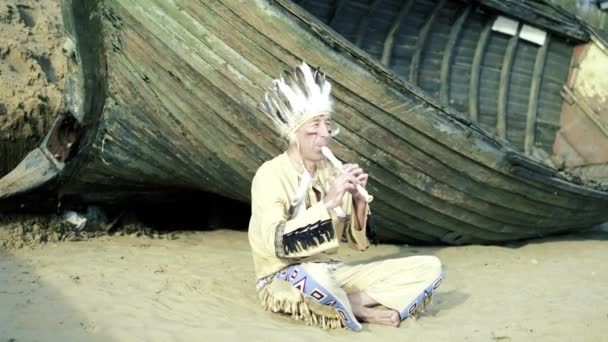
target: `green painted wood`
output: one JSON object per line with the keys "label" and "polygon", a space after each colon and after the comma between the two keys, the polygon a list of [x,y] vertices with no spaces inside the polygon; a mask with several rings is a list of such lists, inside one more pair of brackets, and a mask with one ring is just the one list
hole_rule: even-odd
{"label": "green painted wood", "polygon": [[329,26],[332,26],[335,22],[336,19],[340,17],[340,13],[343,9],[348,3],[348,0],[338,0],[334,11],[332,17],[329,22]]}
{"label": "green painted wood", "polygon": [[530,92],[530,97],[527,114],[525,134],[525,153],[531,154],[535,143],[536,122],[538,110],[538,102],[543,74],[547,55],[548,48],[550,41],[550,37],[548,36],[543,46],[538,49],[534,68],[532,82]]}
{"label": "green painted wood", "polygon": [[395,36],[405,19],[410,12],[415,0],[408,0],[403,2],[399,12],[393,21],[386,37],[385,38],[383,46],[383,50],[381,58],[381,63],[386,66],[389,66],[391,63],[391,56],[395,39]]}
{"label": "green painted wood", "polygon": [[365,39],[365,34],[368,29],[369,25],[369,20],[374,14],[377,9],[377,7],[381,4],[383,0],[374,0],[374,2],[370,4],[368,10],[366,14],[361,21],[358,26],[356,38],[356,45],[361,47],[364,37]]}
{"label": "green painted wood", "polygon": [[491,34],[491,23],[488,23],[483,29],[477,43],[471,68],[471,75],[469,89],[469,111],[470,119],[474,122],[478,122],[479,112],[479,92],[481,69],[483,61],[483,58],[489,38]]}
{"label": "green painted wood", "polygon": [[517,34],[510,38],[504,55],[500,75],[497,115],[497,133],[500,138],[507,139],[507,124],[506,120],[508,108],[507,107],[507,103],[511,78],[511,70],[512,68],[518,41],[519,28]]}
{"label": "green painted wood", "polygon": [[414,85],[418,84],[419,67],[422,56],[423,50],[434,23],[438,16],[440,11],[444,6],[447,0],[438,0],[433,9],[429,17],[421,29],[416,44],[415,50],[410,63],[409,74],[409,81]]}
{"label": "green painted wood", "polygon": [[440,74],[440,100],[445,104],[449,104],[449,77],[451,70],[453,54],[458,39],[459,39],[462,28],[472,9],[472,5],[468,5],[463,11],[454,24],[451,29],[450,35],[444,51]]}

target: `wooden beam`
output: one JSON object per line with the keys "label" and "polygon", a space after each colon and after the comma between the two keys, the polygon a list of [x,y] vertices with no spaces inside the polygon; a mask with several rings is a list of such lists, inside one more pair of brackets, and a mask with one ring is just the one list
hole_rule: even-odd
{"label": "wooden beam", "polygon": [[440,99],[443,104],[449,104],[449,77],[450,75],[453,51],[465,22],[471,11],[473,5],[467,5],[452,27],[450,35],[444,51],[440,75]]}
{"label": "wooden beam", "polygon": [[369,25],[369,19],[374,13],[377,7],[382,1],[383,0],[375,0],[369,7],[367,12],[363,17],[359,25],[355,44],[360,47],[361,47],[366,32]]}
{"label": "wooden beam", "polygon": [[506,133],[507,129],[506,121],[507,113],[507,103],[509,91],[509,85],[511,77],[511,71],[517,47],[519,31],[519,28],[517,34],[510,38],[503,59],[500,76],[497,115],[497,135],[505,140],[507,135]]}
{"label": "wooden beam", "polygon": [[28,153],[24,159],[10,172],[6,175],[0,178],[0,199],[4,199],[15,195],[24,194],[43,186],[49,183],[58,176],[63,167],[63,164],[46,155],[49,152],[45,149],[38,147]]}
{"label": "wooden beam", "polygon": [[335,8],[331,18],[328,23],[328,26],[333,27],[337,18],[339,17],[339,13],[348,2],[347,0],[338,0],[338,1]]}
{"label": "wooden beam", "polygon": [[480,35],[474,54],[474,56],[471,68],[471,75],[469,87],[469,117],[474,122],[478,122],[479,110],[479,89],[481,69],[484,55],[489,38],[491,34],[492,21],[489,21],[483,29]]}
{"label": "wooden beam", "polygon": [[526,154],[531,154],[535,141],[535,135],[536,121],[538,109],[538,102],[540,93],[540,89],[542,81],[548,48],[550,41],[550,35],[547,35],[544,45],[539,48],[537,53],[532,78],[529,101],[527,114],[524,144],[524,149]]}
{"label": "wooden beam", "polygon": [[440,10],[445,5],[446,0],[439,0],[433,9],[431,15],[425,24],[420,31],[416,45],[415,51],[410,63],[409,78],[410,82],[414,84],[418,84],[418,70],[423,50],[428,37],[434,22],[438,15]]}
{"label": "wooden beam", "polygon": [[381,63],[386,66],[390,66],[390,62],[392,50],[394,42],[395,35],[404,19],[410,11],[415,0],[406,0],[403,4],[398,14],[395,18],[387,35],[384,42],[383,52],[381,58]]}

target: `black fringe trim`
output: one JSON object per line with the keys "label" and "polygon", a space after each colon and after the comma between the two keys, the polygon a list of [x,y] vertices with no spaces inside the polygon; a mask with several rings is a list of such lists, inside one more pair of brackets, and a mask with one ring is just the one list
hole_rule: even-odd
{"label": "black fringe trim", "polygon": [[369,242],[372,244],[377,246],[379,242],[377,236],[376,232],[376,228],[374,219],[372,215],[368,215],[366,225],[366,236]]}
{"label": "black fringe trim", "polygon": [[335,232],[331,220],[326,220],[324,221],[317,221],[317,222],[298,229],[284,235],[282,239],[282,245],[285,255],[295,252],[298,252],[321,244],[329,241],[334,238]]}

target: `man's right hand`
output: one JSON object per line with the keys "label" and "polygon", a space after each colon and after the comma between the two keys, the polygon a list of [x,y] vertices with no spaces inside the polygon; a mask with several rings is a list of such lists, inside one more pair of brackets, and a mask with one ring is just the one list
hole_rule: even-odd
{"label": "man's right hand", "polygon": [[358,183],[358,181],[356,177],[349,173],[343,173],[334,178],[331,183],[330,187],[323,200],[325,204],[325,206],[329,211],[342,204],[342,199],[346,191],[353,191]]}

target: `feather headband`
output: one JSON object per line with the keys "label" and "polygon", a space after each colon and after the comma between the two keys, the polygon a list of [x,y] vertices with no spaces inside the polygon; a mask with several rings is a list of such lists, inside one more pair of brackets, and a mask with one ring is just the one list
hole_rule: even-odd
{"label": "feather headband", "polygon": [[274,123],[278,128],[284,138],[288,138],[292,133],[297,131],[306,122],[310,119],[316,116],[326,114],[332,115],[333,107],[333,103],[330,96],[331,88],[331,83],[325,79],[325,75],[317,69],[313,69],[304,62],[290,71],[285,71],[280,78],[273,80],[273,85],[268,89],[260,103],[262,110]]}

